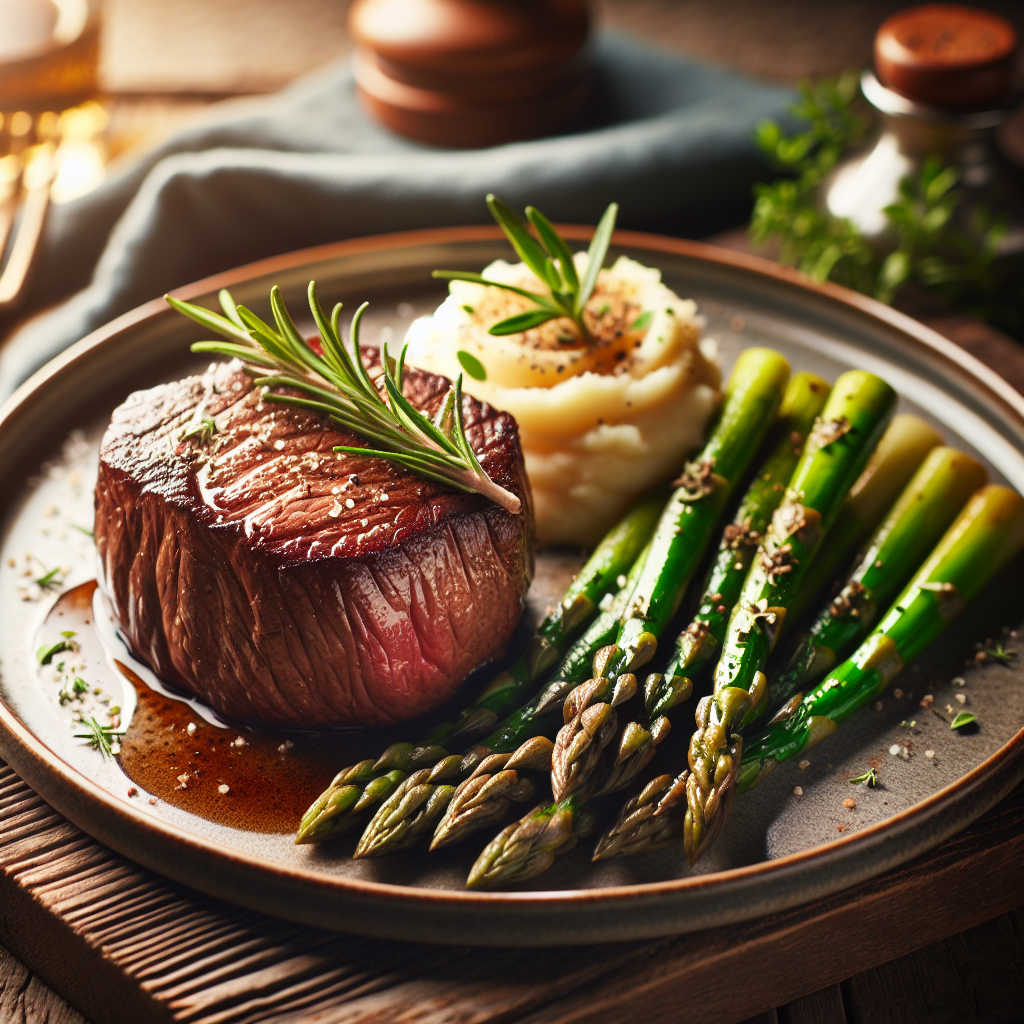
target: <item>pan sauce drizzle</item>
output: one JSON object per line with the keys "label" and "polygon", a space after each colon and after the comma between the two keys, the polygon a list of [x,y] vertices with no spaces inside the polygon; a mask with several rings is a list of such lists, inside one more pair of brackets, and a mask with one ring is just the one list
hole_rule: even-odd
{"label": "pan sauce drizzle", "polygon": [[[123,772],[139,791],[133,799],[145,802],[149,796],[211,821],[241,830],[268,833],[293,833],[306,809],[330,781],[340,766],[350,763],[350,734],[223,728],[203,719],[185,700],[159,693],[148,685],[121,657],[109,658],[93,616],[93,595],[98,584],[92,580],[62,594],[51,610],[40,633],[39,645],[58,637],[62,631],[74,631],[87,672],[96,672],[91,666],[113,664],[137,694],[137,704],[120,742],[120,752],[115,756]],[[97,679],[85,679],[91,685],[108,685]]]}

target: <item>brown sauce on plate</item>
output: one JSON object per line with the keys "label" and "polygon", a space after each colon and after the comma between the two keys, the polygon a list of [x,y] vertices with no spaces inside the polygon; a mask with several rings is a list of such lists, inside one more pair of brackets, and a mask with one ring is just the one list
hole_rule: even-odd
{"label": "brown sauce on plate", "polygon": [[[303,813],[342,767],[353,762],[350,739],[344,734],[218,727],[204,720],[186,701],[153,690],[130,666],[116,659],[117,668],[136,690],[137,706],[120,739],[120,750],[113,756],[139,792],[130,799],[161,801],[220,824],[248,831],[285,834],[295,832]],[[74,631],[83,677],[95,673],[95,666],[109,664],[100,634],[93,620],[93,596],[97,583],[93,580],[63,593],[49,614],[40,634],[40,643],[53,642],[64,631]],[[85,678],[90,687],[98,680]]]}

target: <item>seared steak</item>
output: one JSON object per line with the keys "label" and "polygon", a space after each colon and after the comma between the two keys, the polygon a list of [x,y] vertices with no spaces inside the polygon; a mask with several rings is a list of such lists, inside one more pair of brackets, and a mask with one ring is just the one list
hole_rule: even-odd
{"label": "seared steak", "polygon": [[[523,501],[523,515],[513,515],[480,495],[457,492],[409,474],[387,461],[332,452],[335,444],[367,445],[320,417],[263,400],[237,362],[212,366],[208,373],[132,394],[115,412],[102,444],[96,499],[95,537],[105,576],[103,582],[130,647],[159,674],[227,716],[287,725],[389,725],[425,712],[446,700],[470,671],[503,652],[516,626],[532,573],[532,511],[517,427],[512,417],[465,396],[463,410],[469,440],[488,474]],[[446,378],[410,369],[403,392],[419,408],[433,415],[450,384]],[[215,434],[182,439],[200,404],[216,424]],[[380,371],[376,349],[364,349],[364,362]]]}

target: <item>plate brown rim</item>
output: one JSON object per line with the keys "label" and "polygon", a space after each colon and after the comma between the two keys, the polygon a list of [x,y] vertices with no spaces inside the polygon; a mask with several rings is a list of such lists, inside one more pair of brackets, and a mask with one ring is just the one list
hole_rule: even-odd
{"label": "plate brown rim", "polygon": [[[901,812],[851,835],[773,860],[705,875],[592,889],[479,893],[432,889],[347,878],[299,868],[267,864],[255,857],[183,831],[123,802],[76,770],[33,734],[0,699],[0,753],[33,788],[52,790],[47,781],[59,780],[65,788],[50,802],[78,824],[79,796],[107,814],[105,819],[129,825],[130,838],[154,833],[174,848],[190,851],[212,866],[226,863],[250,878],[266,878],[332,892],[339,891],[403,906],[412,903],[429,907],[506,907],[523,910],[529,907],[596,905],[610,907],[623,901],[647,903],[678,893],[762,878],[783,879],[812,863],[824,865],[896,837],[934,817],[938,811],[998,775],[1003,780],[998,792],[962,821],[982,814],[1024,776],[1024,729],[964,776]],[[612,245],[658,251],[725,266],[827,298],[869,319],[881,321],[958,371],[974,379],[1024,431],[1024,398],[980,361],[928,327],[871,298],[830,283],[816,284],[798,271],[757,257],[701,243],[640,232],[616,231]],[[342,257],[393,249],[465,241],[488,241],[502,238],[499,228],[484,226],[392,233],[333,243],[260,260],[175,289],[171,294],[189,300],[256,278]],[[109,339],[154,317],[174,314],[160,298],[137,307],[87,335],[34,374],[0,408],[0,430],[39,389]],[[582,226],[559,226],[569,240],[588,240],[593,229]],[[948,830],[915,845],[913,857],[942,841]],[[126,844],[98,837],[129,855]],[[201,889],[194,876],[186,878],[177,878]],[[161,870],[175,877],[162,857]]]}

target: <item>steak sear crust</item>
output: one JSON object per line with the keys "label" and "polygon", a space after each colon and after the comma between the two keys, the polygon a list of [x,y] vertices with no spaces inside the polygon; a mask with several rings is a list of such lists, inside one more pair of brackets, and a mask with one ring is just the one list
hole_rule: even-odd
{"label": "steak sear crust", "polygon": [[[115,411],[102,443],[96,497],[95,537],[105,578],[102,582],[131,650],[171,683],[200,697],[225,716],[289,726],[389,726],[443,704],[473,669],[502,654],[518,622],[533,570],[533,512],[514,418],[464,395],[463,412],[467,437],[488,475],[522,500],[523,513],[515,516],[480,495],[462,493],[414,476],[387,460],[335,453],[335,445],[368,445],[320,416],[264,400],[238,362],[213,365],[207,373],[133,394]],[[409,368],[402,390],[415,406],[433,416],[451,384],[446,378]],[[200,408],[217,423],[215,434],[181,439]],[[362,351],[372,376],[381,370],[375,348]]]}

